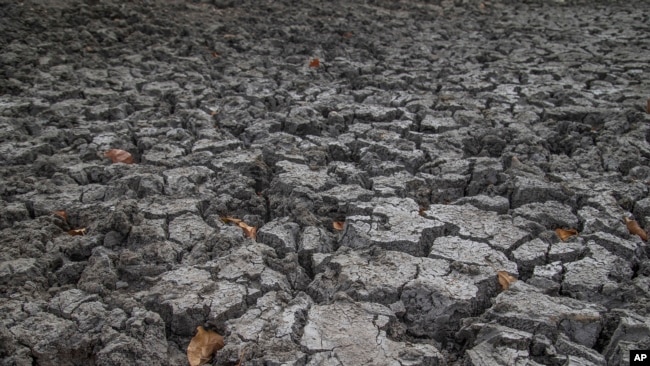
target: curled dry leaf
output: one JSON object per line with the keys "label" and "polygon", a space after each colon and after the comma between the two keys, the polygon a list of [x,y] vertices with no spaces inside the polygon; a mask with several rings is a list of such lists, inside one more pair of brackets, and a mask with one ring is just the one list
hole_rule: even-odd
{"label": "curled dry leaf", "polygon": [[256,236],[257,228],[249,225],[244,222],[240,219],[235,218],[227,216],[225,217],[221,217],[221,220],[225,223],[233,223],[240,227],[244,232],[245,236],[254,240],[256,240]]}
{"label": "curled dry leaf", "polygon": [[197,333],[190,342],[187,349],[187,355],[190,366],[199,366],[207,363],[212,359],[215,352],[224,347],[224,340],[222,336],[215,332],[210,330],[206,330],[201,326],[197,326]]}
{"label": "curled dry leaf", "polygon": [[257,228],[252,226],[250,226],[243,222],[239,222],[241,223],[237,224],[244,232],[245,236],[254,240],[256,240],[256,236]]}
{"label": "curled dry leaf", "polygon": [[499,283],[504,291],[508,289],[511,284],[517,281],[517,278],[511,275],[506,271],[497,271],[497,275]]}
{"label": "curled dry leaf", "polygon": [[646,112],[650,114],[650,97],[647,101],[646,108]]}
{"label": "curled dry leaf", "polygon": [[332,225],[334,229],[338,231],[342,231],[344,227],[344,221],[333,221]]}
{"label": "curled dry leaf", "polygon": [[646,231],[640,227],[640,226],[636,220],[631,219],[627,217],[624,217],[623,219],[626,225],[628,230],[631,234],[638,235],[642,240],[647,241],[648,237]]}
{"label": "curled dry leaf", "polygon": [[318,68],[320,65],[320,60],[317,58],[315,58],[311,60],[309,64],[309,67],[314,68]]}
{"label": "curled dry leaf", "polygon": [[124,150],[118,149],[110,149],[104,153],[105,156],[111,159],[112,163],[118,163],[133,164],[134,162],[133,156],[128,152]]}
{"label": "curled dry leaf", "polygon": [[563,241],[567,239],[572,236],[578,235],[578,231],[575,229],[565,229],[559,228],[555,230],[555,231],[558,237]]}
{"label": "curled dry leaf", "polygon": [[81,236],[86,235],[86,228],[81,228],[77,229],[73,229],[68,231],[68,234],[72,236]]}
{"label": "curled dry leaf", "polygon": [[61,218],[65,221],[67,222],[68,219],[67,214],[65,210],[56,210],[58,211],[53,211],[52,214]]}
{"label": "curled dry leaf", "polygon": [[221,221],[225,223],[233,223],[237,224],[243,221],[240,219],[235,218],[228,216],[224,216],[226,217],[220,217]]}

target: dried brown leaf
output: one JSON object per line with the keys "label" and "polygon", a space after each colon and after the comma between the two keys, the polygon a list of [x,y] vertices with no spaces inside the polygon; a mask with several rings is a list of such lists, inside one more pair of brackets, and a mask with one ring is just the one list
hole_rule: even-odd
{"label": "dried brown leaf", "polygon": [[212,359],[214,354],[220,349],[224,347],[224,340],[222,336],[215,332],[210,330],[206,330],[201,326],[197,326],[197,333],[190,342],[187,349],[187,355],[190,366],[199,366],[207,363]]}
{"label": "dried brown leaf", "polygon": [[565,229],[559,228],[555,230],[555,232],[559,238],[563,241],[567,239],[572,236],[578,235],[578,231],[575,229]]}
{"label": "dried brown leaf", "polygon": [[86,228],[81,228],[77,229],[73,229],[68,231],[68,234],[72,236],[81,236],[86,235]]}
{"label": "dried brown leaf", "polygon": [[349,32],[344,32],[341,36],[345,39],[349,39],[353,37],[353,33],[348,31]]}
{"label": "dried brown leaf", "polygon": [[67,214],[65,210],[57,210],[52,212],[52,214],[61,218],[65,221],[67,222],[68,219]]}
{"label": "dried brown leaf", "polygon": [[650,114],[650,97],[647,101],[646,108],[646,112]]}
{"label": "dried brown leaf", "polygon": [[256,238],[257,228],[246,224],[246,223],[242,221],[236,224],[244,231],[245,236],[254,240],[256,240]]}
{"label": "dried brown leaf", "polygon": [[636,220],[631,219],[627,217],[623,218],[628,230],[631,234],[638,235],[643,241],[647,241],[648,237],[646,231],[640,227],[640,226]]}
{"label": "dried brown leaf", "polygon": [[225,223],[233,223],[237,224],[243,221],[240,219],[235,218],[228,216],[224,216],[226,217],[220,217],[221,221]]}
{"label": "dried brown leaf", "polygon": [[511,284],[517,281],[517,278],[511,275],[506,271],[497,271],[497,275],[499,283],[504,291],[508,289]]}
{"label": "dried brown leaf", "polygon": [[240,227],[244,232],[245,236],[254,240],[256,240],[256,238],[257,228],[249,225],[244,222],[243,221],[243,220],[228,216],[224,216],[226,217],[220,217],[221,221],[225,223],[233,223]]}
{"label": "dried brown leaf", "polygon": [[128,152],[124,150],[118,149],[110,149],[104,153],[105,156],[111,159],[112,163],[118,163],[133,164],[134,162],[133,156]]}
{"label": "dried brown leaf", "polygon": [[313,68],[317,68],[320,67],[320,60],[318,58],[314,58],[310,61],[309,66],[309,67]]}
{"label": "dried brown leaf", "polygon": [[333,221],[332,225],[334,229],[338,231],[342,231],[344,228],[344,221]]}

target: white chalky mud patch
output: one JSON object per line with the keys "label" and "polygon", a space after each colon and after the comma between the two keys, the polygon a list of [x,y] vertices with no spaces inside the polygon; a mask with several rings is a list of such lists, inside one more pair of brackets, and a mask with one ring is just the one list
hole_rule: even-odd
{"label": "white chalky mud patch", "polygon": [[341,364],[403,364],[407,362],[411,364],[434,364],[442,360],[442,356],[436,348],[430,345],[401,342],[397,342],[390,339],[387,333],[395,322],[394,313],[389,309],[381,305],[369,303],[355,303],[343,301],[338,301],[332,304],[311,306],[308,317],[300,343],[312,355],[313,365],[328,364],[325,360],[336,359]]}
{"label": "white chalky mud patch", "polygon": [[428,219],[420,216],[418,204],[411,199],[379,198],[367,203],[358,204],[350,210],[367,213],[347,217],[345,230],[339,244],[355,249],[361,249],[377,247],[393,251],[399,251],[415,256],[425,256],[427,249],[435,237],[441,235],[445,229],[444,223],[434,219]]}

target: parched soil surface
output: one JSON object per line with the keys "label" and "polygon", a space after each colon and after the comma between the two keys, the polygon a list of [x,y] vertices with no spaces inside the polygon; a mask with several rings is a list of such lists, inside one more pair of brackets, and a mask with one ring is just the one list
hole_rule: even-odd
{"label": "parched soil surface", "polygon": [[[224,335],[226,346],[218,351],[212,365],[627,365],[629,349],[650,349],[650,264],[644,228],[650,226],[650,1],[473,0],[233,1],[0,0],[0,365],[70,366],[188,365],[186,350],[199,325]],[[113,148],[127,151],[134,162],[113,162],[105,153]]]}

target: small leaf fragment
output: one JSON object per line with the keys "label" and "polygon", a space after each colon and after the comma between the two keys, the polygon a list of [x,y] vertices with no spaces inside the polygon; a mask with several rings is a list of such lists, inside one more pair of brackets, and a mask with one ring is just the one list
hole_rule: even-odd
{"label": "small leaf fragment", "polygon": [[233,223],[237,224],[243,221],[240,219],[235,218],[228,216],[224,216],[226,217],[220,217],[221,221],[225,223]]}
{"label": "small leaf fragment", "polygon": [[517,278],[511,275],[506,271],[505,271],[499,270],[501,271],[497,271],[497,273],[498,281],[504,291],[508,289],[511,284],[517,281]]}
{"label": "small leaf fragment", "polygon": [[219,218],[225,223],[233,223],[240,227],[244,232],[245,236],[254,240],[256,240],[256,236],[257,228],[249,225],[244,222],[240,219],[235,218],[228,216],[227,216]]}
{"label": "small leaf fragment", "polygon": [[105,156],[111,159],[112,163],[118,163],[133,164],[134,162],[133,156],[128,152],[124,150],[118,149],[110,149],[104,153],[104,157]]}
{"label": "small leaf fragment", "polygon": [[310,61],[309,66],[309,67],[314,68],[318,68],[320,65],[320,60],[318,58],[314,58]]}
{"label": "small leaf fragment", "polygon": [[578,231],[575,229],[565,229],[559,228],[555,230],[555,232],[559,238],[563,241],[567,239],[572,236],[578,235]]}
{"label": "small leaf fragment", "polygon": [[86,228],[81,228],[77,229],[73,229],[68,231],[68,234],[72,236],[81,236],[86,235]]}
{"label": "small leaf fragment", "polygon": [[245,236],[254,240],[256,240],[256,236],[257,228],[252,226],[250,226],[243,222],[241,222],[237,224],[244,232]]}
{"label": "small leaf fragment", "polygon": [[199,366],[207,363],[212,359],[214,354],[220,349],[224,347],[224,340],[222,336],[215,332],[210,330],[206,330],[201,326],[197,326],[197,333],[191,340],[187,349],[187,355],[190,366]]}
{"label": "small leaf fragment", "polygon": [[65,210],[57,210],[52,212],[52,214],[61,218],[65,221],[67,222],[68,219],[67,214]]}
{"label": "small leaf fragment", "polygon": [[332,226],[334,229],[338,231],[342,231],[344,228],[344,221],[333,221]]}
{"label": "small leaf fragment", "polygon": [[418,212],[419,216],[424,216],[426,211],[430,208],[427,206],[420,206]]}
{"label": "small leaf fragment", "polygon": [[630,234],[638,235],[643,241],[647,241],[648,237],[646,231],[640,227],[640,226],[637,221],[624,216],[623,219]]}
{"label": "small leaf fragment", "polygon": [[344,32],[341,36],[345,39],[349,39],[353,37],[353,33],[349,31],[348,32]]}
{"label": "small leaf fragment", "polygon": [[650,114],[650,97],[647,101],[646,108],[646,112]]}

